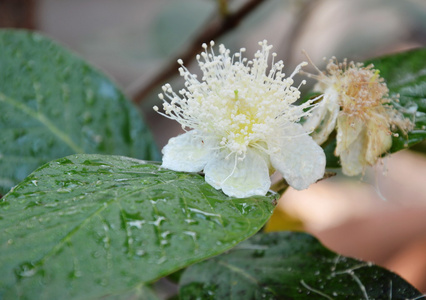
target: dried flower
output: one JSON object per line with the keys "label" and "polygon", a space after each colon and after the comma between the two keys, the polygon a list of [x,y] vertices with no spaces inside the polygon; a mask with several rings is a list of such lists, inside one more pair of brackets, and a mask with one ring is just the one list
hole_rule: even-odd
{"label": "dried flower", "polygon": [[171,139],[163,149],[163,167],[178,171],[197,172],[204,170],[206,182],[230,196],[241,197],[266,194],[271,184],[270,175],[276,170],[280,171],[291,186],[297,189],[304,189],[324,176],[325,156],[323,151],[313,140],[298,122],[312,104],[306,103],[301,106],[292,105],[301,96],[298,88],[292,86],[294,76],[304,64],[299,65],[290,77],[286,78],[282,70],[284,66],[282,61],[274,62],[272,57],[272,66],[269,70],[268,61],[271,46],[265,41],[259,43],[262,49],[257,51],[253,61],[243,57],[244,48],[230,57],[230,51],[222,45],[219,46],[219,54],[215,55],[212,41],[210,49],[203,43],[204,52],[197,56],[197,60],[203,74],[201,82],[184,67],[182,61],[178,59],[180,75],[185,79],[185,89],[179,91],[180,97],[174,92],[169,84],[163,85],[163,93],[159,95],[163,102],[164,116],[179,122],[183,129],[194,129]]}
{"label": "dried flower", "polygon": [[315,89],[323,94],[322,99],[317,107],[313,110],[311,115],[304,124],[305,129],[313,130],[312,137],[320,144],[327,140],[330,133],[337,127],[337,145],[335,151],[335,155],[340,157],[343,173],[350,176],[358,175],[364,171],[366,166],[375,164],[381,155],[390,149],[392,142],[392,133],[391,129],[397,126],[405,132],[411,128],[411,122],[405,118],[390,105],[391,99],[387,98],[389,91],[385,82],[379,75],[379,70],[373,69],[373,65],[365,66],[361,63],[357,63],[344,61],[340,63],[334,58],[329,61],[326,74],[318,70],[319,75],[307,74],[319,81]]}

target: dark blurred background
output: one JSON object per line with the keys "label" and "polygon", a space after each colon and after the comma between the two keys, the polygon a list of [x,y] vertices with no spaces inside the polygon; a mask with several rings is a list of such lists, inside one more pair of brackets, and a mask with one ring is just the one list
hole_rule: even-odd
{"label": "dark blurred background", "polygon": [[[173,136],[181,132],[180,126],[154,113],[151,106],[158,104],[157,95],[162,84],[169,82],[177,89],[183,86],[183,81],[176,77],[171,70],[177,70],[176,57],[185,58],[186,65],[196,72],[196,66],[188,59],[201,49],[201,42],[215,36],[216,43],[223,43],[234,51],[246,46],[248,58],[254,53],[260,40],[267,39],[286,66],[287,73],[291,73],[295,65],[304,60],[301,50],[305,49],[320,68],[324,65],[322,58],[333,56],[361,61],[369,58],[413,48],[426,46],[426,1],[422,0],[168,0],[90,0],[0,0],[0,26],[38,30],[55,39],[109,74],[141,110],[152,130],[160,149]],[[426,292],[426,157],[422,151],[401,151],[384,160],[384,164],[370,170],[361,178],[345,178],[341,174],[301,192],[289,190],[280,201],[270,231],[300,227],[315,235],[328,247],[339,253],[371,261],[395,271],[423,292]]]}

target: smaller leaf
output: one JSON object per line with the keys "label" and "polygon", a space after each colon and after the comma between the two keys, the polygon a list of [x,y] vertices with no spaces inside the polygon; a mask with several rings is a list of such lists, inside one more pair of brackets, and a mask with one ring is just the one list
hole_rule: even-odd
{"label": "smaller leaf", "polygon": [[183,273],[180,283],[180,299],[320,299],[406,299],[421,296],[418,291],[397,275],[373,264],[342,256],[332,252],[324,247],[313,237],[305,233],[285,232],[278,232],[266,234],[259,234],[239,245],[227,253],[190,267]]}

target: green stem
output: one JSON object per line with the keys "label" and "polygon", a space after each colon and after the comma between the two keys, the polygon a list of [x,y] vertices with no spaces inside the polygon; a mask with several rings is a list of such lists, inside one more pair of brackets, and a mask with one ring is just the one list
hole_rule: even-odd
{"label": "green stem", "polygon": [[282,178],[277,182],[271,185],[271,190],[277,193],[281,196],[282,196],[289,186],[287,182],[286,182],[284,178]]}

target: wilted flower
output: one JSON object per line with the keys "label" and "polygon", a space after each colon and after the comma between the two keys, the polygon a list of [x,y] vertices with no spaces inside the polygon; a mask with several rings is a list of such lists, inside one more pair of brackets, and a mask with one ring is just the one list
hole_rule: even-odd
{"label": "wilted flower", "polygon": [[185,89],[179,91],[180,97],[174,92],[169,84],[163,86],[163,94],[158,95],[163,101],[164,116],[179,122],[184,129],[194,129],[171,139],[163,149],[163,167],[177,171],[198,172],[204,170],[206,181],[217,189],[222,189],[228,196],[243,197],[266,194],[271,184],[270,175],[276,170],[280,171],[291,186],[297,189],[305,189],[323,176],[325,165],[325,156],[323,151],[297,122],[307,113],[303,111],[311,106],[310,102],[298,107],[292,104],[301,96],[298,88],[292,86],[293,82],[292,78],[300,69],[303,64],[299,65],[290,77],[285,78],[283,61],[272,62],[272,68],[268,68],[269,51],[272,47],[264,41],[259,43],[262,49],[257,51],[253,60],[248,60],[242,56],[245,48],[230,56],[230,51],[222,45],[219,46],[219,54],[215,55],[212,41],[210,49],[203,43],[204,52],[197,56],[197,60],[203,74],[200,81],[183,66],[183,62],[179,60],[180,74],[185,80]]}
{"label": "wilted flower", "polygon": [[337,125],[337,145],[335,151],[335,155],[340,157],[343,173],[350,176],[358,175],[364,171],[367,165],[374,165],[382,154],[390,149],[392,142],[392,129],[397,126],[404,131],[411,129],[411,122],[405,118],[390,105],[391,99],[387,98],[389,91],[385,82],[379,75],[379,70],[374,70],[372,64],[364,67],[362,63],[346,62],[340,63],[334,58],[329,61],[326,74],[318,70],[319,75],[307,74],[318,80],[316,90],[323,93],[322,99],[317,107],[313,109],[312,114],[303,125],[308,130],[313,130],[312,136],[317,143],[322,144]]}

